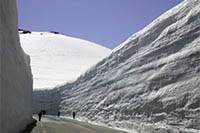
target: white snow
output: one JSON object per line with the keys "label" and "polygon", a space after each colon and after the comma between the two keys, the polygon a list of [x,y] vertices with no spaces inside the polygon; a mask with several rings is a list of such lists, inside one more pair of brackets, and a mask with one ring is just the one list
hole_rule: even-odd
{"label": "white snow", "polygon": [[15,133],[21,131],[26,125],[31,123],[33,119],[32,118],[32,76],[30,68],[30,61],[29,56],[24,53],[20,46],[18,32],[17,17],[16,0],[1,0],[0,3],[0,79],[0,133]]}
{"label": "white snow", "polygon": [[[70,116],[72,111],[76,111],[79,116],[92,122],[101,123],[109,126],[125,128],[131,130],[139,129],[142,132],[154,133],[159,132],[177,132],[185,130],[185,132],[200,132],[200,44],[200,1],[186,0],[184,2],[165,13],[139,32],[130,37],[125,43],[114,49],[111,55],[104,59],[81,75],[76,81],[69,83],[55,89],[56,94],[55,99],[60,99],[58,106],[62,115]],[[184,128],[192,128],[190,130]],[[162,128],[164,124],[166,127]]]}
{"label": "white snow", "polygon": [[52,88],[58,85],[63,84],[70,81],[74,81],[78,77],[90,67],[96,63],[110,54],[111,50],[109,49],[88,41],[71,37],[65,36],[64,35],[45,32],[34,32],[23,34],[20,30],[20,39],[22,46],[26,53],[30,54],[31,60],[31,67],[33,72],[34,84],[34,89]]}

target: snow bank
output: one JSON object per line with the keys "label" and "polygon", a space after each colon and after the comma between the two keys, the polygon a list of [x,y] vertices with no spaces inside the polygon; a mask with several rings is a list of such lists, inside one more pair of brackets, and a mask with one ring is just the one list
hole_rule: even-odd
{"label": "snow bank", "polygon": [[91,42],[84,40],[76,38],[65,36],[56,32],[48,33],[50,32],[35,32],[20,30],[20,39],[22,46],[26,53],[30,54],[31,62],[31,67],[33,72],[34,86],[33,84],[34,90],[39,89],[49,88],[50,89],[60,84],[63,84],[72,80],[74,80],[78,77],[90,67],[98,62],[110,54],[111,50]]}
{"label": "snow bank", "polygon": [[61,98],[59,90],[55,89],[50,89],[52,90],[46,89],[47,90],[42,89],[44,90],[34,90],[33,95],[33,113],[36,114],[40,112],[42,110],[46,110],[46,113],[49,115],[57,115],[59,108],[60,110],[60,105],[59,107],[61,100]]}
{"label": "snow bank", "polygon": [[0,133],[15,133],[20,131],[28,124],[32,122],[32,76],[29,64],[30,64],[30,60],[28,55],[24,54],[24,53],[20,46],[18,32],[17,20],[17,16],[16,1],[14,0],[1,0],[0,3],[0,61],[0,78],[1,76],[0,85]]}
{"label": "snow bank", "polygon": [[51,91],[50,89],[54,88],[54,87],[67,82],[73,81],[89,68],[110,54],[111,50],[102,46],[95,44],[95,43],[80,39],[66,36],[56,32],[33,32],[20,29],[19,31],[21,44],[26,53],[30,54],[31,62],[31,66],[33,73],[34,84],[33,101],[33,113],[37,113],[41,110],[47,110],[47,114],[57,114],[59,107],[60,99],[60,94],[55,89]]}
{"label": "snow bank", "polygon": [[[59,95],[61,103],[59,104],[62,115],[70,116],[72,111],[77,112],[78,116],[90,121],[98,123],[103,123],[109,126],[115,126],[130,129],[135,128],[140,129],[145,126],[140,123],[148,123],[152,124],[156,123],[160,123],[174,127],[192,128],[198,130],[200,129],[200,54],[200,1],[196,0],[185,0],[184,2],[165,13],[145,28],[131,37],[124,43],[115,49],[109,57],[101,61],[82,75],[74,82],[69,83],[59,88]],[[156,130],[161,132],[163,130]]]}

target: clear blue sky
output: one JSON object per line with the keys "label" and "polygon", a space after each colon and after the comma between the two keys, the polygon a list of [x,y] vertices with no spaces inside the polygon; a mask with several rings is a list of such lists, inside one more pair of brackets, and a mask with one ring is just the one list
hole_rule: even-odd
{"label": "clear blue sky", "polygon": [[19,28],[35,31],[57,31],[65,34],[66,35],[80,38],[95,42],[109,48],[113,48],[120,44],[133,34],[141,29],[151,22],[156,18],[169,9],[173,7],[184,0],[17,0],[18,2],[19,24]]}

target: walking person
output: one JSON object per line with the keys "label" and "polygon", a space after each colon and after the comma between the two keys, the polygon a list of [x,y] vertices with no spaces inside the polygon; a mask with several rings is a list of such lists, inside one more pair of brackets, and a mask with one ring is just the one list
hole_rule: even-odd
{"label": "walking person", "polygon": [[73,119],[75,119],[75,117],[76,113],[74,111],[73,113]]}
{"label": "walking person", "polygon": [[39,121],[41,121],[42,116],[42,112],[41,110],[38,114]]}
{"label": "walking person", "polygon": [[60,117],[60,112],[59,110],[57,116]]}

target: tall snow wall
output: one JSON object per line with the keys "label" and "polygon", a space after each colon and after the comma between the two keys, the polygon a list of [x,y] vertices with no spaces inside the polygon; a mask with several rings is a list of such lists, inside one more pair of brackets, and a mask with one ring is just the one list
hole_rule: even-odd
{"label": "tall snow wall", "polygon": [[28,124],[32,122],[32,76],[29,64],[30,62],[29,56],[24,53],[20,46],[18,33],[16,0],[1,0],[0,3],[0,69],[0,79],[1,77],[0,84],[0,133],[16,133],[21,131]]}
{"label": "tall snow wall", "polygon": [[118,127],[125,127],[132,128],[127,124],[132,124],[136,121],[152,123],[161,122],[170,125],[176,125],[191,128],[200,129],[200,55],[200,0],[185,0],[184,2],[165,13],[142,30],[131,37],[125,42],[114,50],[111,55],[94,66],[81,76],[74,82],[66,84],[59,89],[61,100],[60,107],[62,115],[71,115],[72,110],[76,112],[78,116],[91,121],[103,123],[109,125],[118,125]]}
{"label": "tall snow wall", "polygon": [[184,2],[165,13],[142,30],[131,37],[125,42],[114,50],[110,56],[100,62],[81,76],[75,82],[67,84],[61,88],[61,113],[68,116],[72,111],[76,111],[79,116],[89,120],[113,125],[118,122],[119,126],[123,127],[123,123],[131,122],[137,120],[151,123],[162,122],[171,125],[179,125],[190,128],[200,129],[200,58],[200,0],[185,0]]}

